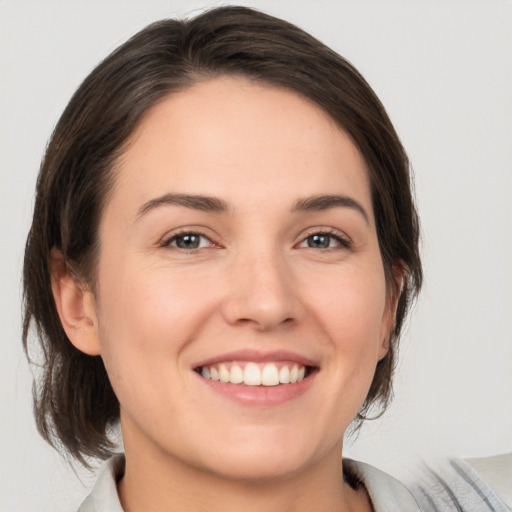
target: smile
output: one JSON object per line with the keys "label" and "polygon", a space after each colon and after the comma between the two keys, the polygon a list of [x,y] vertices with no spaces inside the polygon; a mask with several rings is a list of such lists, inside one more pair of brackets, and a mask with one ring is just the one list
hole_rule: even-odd
{"label": "smile", "polygon": [[197,368],[196,371],[204,378],[208,380],[217,381],[234,384],[242,384],[248,386],[277,386],[281,384],[294,384],[302,381],[310,374],[310,368],[304,365],[294,362],[270,362],[260,363],[243,361],[245,362],[230,362],[207,365]]}

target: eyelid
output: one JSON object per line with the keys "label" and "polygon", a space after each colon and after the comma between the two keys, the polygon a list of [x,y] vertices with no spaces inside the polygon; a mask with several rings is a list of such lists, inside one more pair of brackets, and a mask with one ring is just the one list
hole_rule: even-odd
{"label": "eyelid", "polygon": [[[315,235],[323,235],[330,236],[338,240],[340,244],[343,248],[350,248],[353,246],[353,242],[351,238],[344,232],[338,229],[331,227],[325,227],[319,226],[317,227],[313,227],[308,229],[300,235],[299,239],[295,246],[299,245],[305,241],[308,237]],[[335,249],[333,248],[325,248],[324,250]]]}
{"label": "eyelid", "polygon": [[210,247],[215,248],[222,247],[219,243],[214,240],[215,237],[210,234],[207,234],[206,231],[211,231],[204,228],[195,226],[188,227],[180,227],[165,234],[156,245],[162,248],[170,247],[182,252],[191,252],[201,250],[209,247],[202,247],[189,249],[184,249],[171,245],[172,242],[178,238],[187,235],[195,235],[207,239],[210,243]]}
{"label": "eyelid", "polygon": [[[158,247],[173,247],[180,251],[197,251],[208,247],[203,247],[188,249],[184,249],[170,245],[172,242],[181,236],[190,235],[195,235],[207,239],[210,243],[209,247],[213,248],[221,248],[222,246],[213,234],[209,234],[210,230],[199,226],[188,226],[178,228],[167,233],[161,238],[157,244]],[[332,227],[316,226],[307,229],[300,234],[297,241],[294,245],[295,247],[301,244],[309,237],[315,235],[322,235],[329,236],[339,241],[341,248],[352,248],[353,242],[349,236],[344,232],[338,229]],[[335,249],[333,248],[325,248],[324,250]]]}

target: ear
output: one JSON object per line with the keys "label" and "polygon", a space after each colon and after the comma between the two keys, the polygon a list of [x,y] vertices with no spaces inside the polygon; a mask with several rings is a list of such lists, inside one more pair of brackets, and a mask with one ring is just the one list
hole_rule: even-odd
{"label": "ear", "polygon": [[77,282],[60,251],[54,249],[51,254],[50,265],[52,291],[60,321],[68,338],[77,349],[89,355],[100,355],[98,325],[93,293],[86,284]]}
{"label": "ear", "polygon": [[403,264],[399,263],[393,266],[393,273],[395,282],[395,286],[391,289],[388,290],[388,296],[386,302],[386,308],[383,317],[381,337],[382,342],[379,348],[379,361],[386,356],[389,350],[391,336],[395,326],[396,315],[398,303],[401,295],[405,270]]}

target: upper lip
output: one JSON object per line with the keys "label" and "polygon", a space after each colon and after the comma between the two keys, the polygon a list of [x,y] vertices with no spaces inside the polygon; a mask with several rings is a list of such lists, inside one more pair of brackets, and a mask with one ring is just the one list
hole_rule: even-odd
{"label": "upper lip", "polygon": [[265,351],[251,350],[238,350],[221,354],[204,360],[194,364],[194,368],[209,366],[223,362],[234,361],[263,362],[270,362],[289,361],[298,363],[305,366],[319,366],[318,362],[292,351],[284,350]]}

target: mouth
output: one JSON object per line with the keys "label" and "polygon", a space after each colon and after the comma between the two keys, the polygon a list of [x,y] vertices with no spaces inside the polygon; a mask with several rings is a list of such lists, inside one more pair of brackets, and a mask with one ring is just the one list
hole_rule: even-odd
{"label": "mouth", "polygon": [[203,379],[230,384],[245,386],[255,386],[270,387],[300,383],[312,375],[319,368],[314,366],[308,365],[293,361],[276,361],[268,362],[246,361],[228,361],[198,366],[194,369]]}

